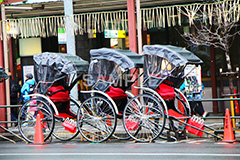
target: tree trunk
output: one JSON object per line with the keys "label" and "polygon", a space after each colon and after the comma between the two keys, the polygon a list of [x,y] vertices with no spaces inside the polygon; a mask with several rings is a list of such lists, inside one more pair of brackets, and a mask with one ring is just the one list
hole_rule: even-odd
{"label": "tree trunk", "polygon": [[[232,72],[231,62],[229,54],[229,51],[225,51],[225,55],[227,64],[227,68],[230,73]],[[233,94],[233,75],[230,74],[229,77],[229,84],[230,94]]]}

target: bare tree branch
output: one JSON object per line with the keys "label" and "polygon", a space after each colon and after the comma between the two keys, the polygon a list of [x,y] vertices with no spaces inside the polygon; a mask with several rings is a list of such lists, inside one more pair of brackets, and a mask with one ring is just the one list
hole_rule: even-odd
{"label": "bare tree branch", "polygon": [[[183,7],[182,12],[185,15],[189,18],[190,27],[196,31],[194,32],[186,33],[182,33],[182,34],[178,31],[185,41],[189,42],[188,45],[198,45],[213,46],[221,49],[225,52],[225,56],[227,64],[227,68],[230,73],[232,70],[229,50],[233,43],[235,36],[239,34],[240,36],[240,30],[234,31],[236,27],[236,22],[239,21],[240,7],[239,0],[234,0],[232,1],[223,1],[216,3],[213,5],[206,5],[202,7],[198,6],[194,8],[187,7]],[[232,92],[233,86],[232,79],[230,76],[229,81],[230,87],[230,91]]]}

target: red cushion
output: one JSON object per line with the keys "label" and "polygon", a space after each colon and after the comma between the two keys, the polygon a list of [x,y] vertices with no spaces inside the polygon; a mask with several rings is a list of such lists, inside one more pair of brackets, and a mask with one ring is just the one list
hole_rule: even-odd
{"label": "red cushion", "polygon": [[51,87],[47,90],[51,93],[58,92],[52,95],[49,95],[49,98],[52,100],[68,100],[70,99],[69,92],[70,91],[64,91],[56,92],[60,90],[64,90],[66,89],[62,86],[53,86]]}
{"label": "red cushion", "polygon": [[116,99],[124,99],[128,97],[127,93],[126,95],[125,93],[121,88],[117,88],[110,86],[108,90],[106,92],[111,98]]}
{"label": "red cushion", "polygon": [[161,95],[163,99],[173,99],[175,96],[174,88],[170,86],[163,83],[161,83],[157,89],[156,87],[156,92]]}

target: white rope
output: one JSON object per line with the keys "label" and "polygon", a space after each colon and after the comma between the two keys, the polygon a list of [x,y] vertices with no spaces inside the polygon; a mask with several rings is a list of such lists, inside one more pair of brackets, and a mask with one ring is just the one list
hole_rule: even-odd
{"label": "white rope", "polygon": [[104,13],[104,23],[105,21],[104,26],[105,30],[106,30],[110,29],[108,27],[108,21],[107,23],[108,19],[108,14],[106,13]]}
{"label": "white rope", "polygon": [[[114,26],[113,19],[113,15],[111,13],[107,13],[111,16],[110,17],[111,29],[115,29],[112,27]],[[109,24],[109,21],[108,22]]]}
{"label": "white rope", "polygon": [[55,17],[53,18],[54,30],[54,34],[52,35],[57,36],[58,31],[57,30],[57,17]]}
{"label": "white rope", "polygon": [[162,9],[163,13],[162,11],[163,15],[162,18],[163,16],[162,20],[163,18],[163,23],[162,27],[165,28],[166,27],[165,14],[165,8]]}
{"label": "white rope", "polygon": [[181,26],[181,6],[179,6],[177,7],[178,19],[178,25]]}
{"label": "white rope", "polygon": [[96,18],[96,14],[93,14],[92,17],[92,22],[93,20],[92,24],[93,22],[92,29],[92,33],[94,29],[95,31],[97,26],[96,25],[97,21]]}
{"label": "white rope", "polygon": [[117,12],[115,13],[116,17],[116,26],[117,24],[116,28],[117,30],[121,30],[120,25],[120,20],[119,22],[120,17],[119,16],[119,12]]}
{"label": "white rope", "polygon": [[232,4],[233,8],[232,6],[233,10],[233,20],[235,24],[236,22],[236,7],[237,7],[235,3],[235,1],[233,1]]}
{"label": "white rope", "polygon": [[153,14],[152,10],[153,11],[152,9],[149,9],[149,19],[151,23],[149,24],[149,28],[153,28],[154,19]]}
{"label": "white rope", "polygon": [[158,9],[159,13],[159,19],[158,17],[159,22],[159,28],[163,27],[163,12],[162,14],[163,10],[164,9],[160,8]]}
{"label": "white rope", "polygon": [[153,23],[152,24],[152,28],[156,28],[155,19],[155,10],[157,9],[153,9],[152,12],[152,19]]}
{"label": "white rope", "polygon": [[48,22],[49,20],[48,24],[49,22],[49,32],[50,36],[53,36],[53,17],[49,17]]}
{"label": "white rope", "polygon": [[32,27],[33,35],[31,36],[37,37],[37,31],[35,23],[35,20],[36,19],[32,18],[32,23],[31,21],[32,25],[31,23]]}
{"label": "white rope", "polygon": [[150,9],[146,10],[146,19],[147,25],[147,29],[149,29],[149,10]]}
{"label": "white rope", "polygon": [[98,13],[97,16],[97,29],[96,34],[97,32],[101,33],[101,29],[100,20],[100,13]]}
{"label": "white rope", "polygon": [[204,5],[203,8],[203,13],[202,11],[203,19],[203,23],[206,24],[207,22],[207,16],[206,5]]}
{"label": "white rope", "polygon": [[160,27],[159,22],[160,22],[159,19],[159,8],[156,8],[156,28],[160,28],[159,25]]}
{"label": "white rope", "polygon": [[[240,0],[230,0],[232,1],[227,1],[204,4],[193,4],[187,5],[171,6],[151,8],[145,8],[141,9],[142,21],[142,29],[145,30],[152,28],[166,28],[166,22],[168,26],[174,26],[178,23],[179,26],[181,26],[181,19],[182,15],[188,16],[189,21],[189,25],[194,24],[194,19],[198,13],[201,13],[203,17],[203,23],[212,25],[213,18],[214,14],[219,15],[215,18],[219,23],[233,21],[238,22],[240,18]],[[78,30],[74,30],[74,34],[78,34],[82,35],[85,33],[89,33],[90,29],[95,29],[96,32],[100,33],[106,30],[112,29],[117,30],[128,30],[128,18],[127,11],[115,11],[111,12],[89,13],[73,15],[74,24],[73,24],[75,28],[78,27]],[[36,37],[40,36],[41,37],[57,36],[57,27],[65,27],[65,16],[50,16],[48,17],[43,17],[16,19],[8,19],[7,21],[12,24],[18,28],[20,38]],[[216,11],[215,8],[217,5],[221,5],[223,11],[220,9]],[[17,37],[17,35],[11,34],[12,37]]]}
{"label": "white rope", "polygon": [[145,12],[146,10],[145,9],[143,10],[142,11],[143,19],[142,17],[143,21],[143,27],[142,27],[145,32],[147,30],[146,25],[146,21]]}
{"label": "white rope", "polygon": [[[74,21],[73,22],[75,26],[74,30],[74,34],[77,35],[78,35],[78,29],[77,29],[79,25],[78,24],[78,16],[77,15],[73,15],[73,19]],[[76,25],[77,25],[77,26],[76,27]]]}
{"label": "white rope", "polygon": [[237,6],[237,17],[236,21],[239,21],[240,9],[239,0],[238,0],[236,4]]}
{"label": "white rope", "polygon": [[49,25],[48,21],[49,23],[49,18],[47,18],[45,19],[46,27],[46,36],[49,37]]}
{"label": "white rope", "polygon": [[95,20],[94,26],[95,32],[98,32],[98,28],[97,24],[98,20],[97,13],[95,13],[94,16],[94,22]]}
{"label": "white rope", "polygon": [[114,30],[118,30],[117,22],[118,24],[117,17],[116,13],[117,12],[113,13],[113,18],[114,26]]}
{"label": "white rope", "polygon": [[104,30],[104,14],[101,14],[101,32],[105,31]]}
{"label": "white rope", "polygon": [[172,25],[175,26],[176,25],[175,18],[175,11],[174,7],[171,7],[172,13]]}
{"label": "white rope", "polygon": [[27,29],[28,29],[26,24],[26,20],[25,18],[23,22],[24,32],[24,38],[27,38]]}
{"label": "white rope", "polygon": [[86,14],[84,14],[83,17],[83,33],[84,33],[88,32],[86,30]]}
{"label": "white rope", "polygon": [[213,11],[213,6],[214,5],[210,4],[208,6],[208,14],[209,24],[212,25],[212,21]]}
{"label": "white rope", "polygon": [[125,20],[126,18],[125,23],[125,30],[128,30],[128,25],[127,21],[128,17],[127,11],[125,11]]}
{"label": "white rope", "polygon": [[82,15],[78,15],[77,18],[78,16],[78,34],[81,35],[82,35],[83,28],[82,25],[83,24],[82,21]]}
{"label": "white rope", "polygon": [[168,7],[167,9],[168,13],[167,11],[167,17],[168,27],[171,27],[171,18],[172,12],[171,7]]}
{"label": "white rope", "polygon": [[195,22],[193,22],[196,14],[200,8],[202,6],[198,4],[193,4],[195,5],[184,6],[182,7],[186,10],[184,12],[182,9],[182,12],[184,15],[188,17],[189,21],[189,25],[191,25]]}
{"label": "white rope", "polygon": [[37,24],[39,24],[37,26],[38,34],[41,38],[41,29],[40,18],[35,19],[37,20]]}

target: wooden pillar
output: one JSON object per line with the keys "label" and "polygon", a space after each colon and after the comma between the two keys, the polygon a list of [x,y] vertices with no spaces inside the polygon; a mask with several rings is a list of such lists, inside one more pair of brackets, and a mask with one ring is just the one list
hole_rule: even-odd
{"label": "wooden pillar", "polygon": [[[129,43],[129,50],[134,51],[132,52],[138,53],[137,46],[137,40],[136,27],[136,23],[135,6],[135,0],[127,0],[128,19],[128,27]],[[132,92],[135,96],[136,95],[138,94],[138,90],[133,87],[133,86],[137,86],[138,81],[137,81],[133,84],[132,88]],[[135,77],[139,76],[138,75],[138,72],[135,72]]]}
{"label": "wooden pillar", "polygon": [[[6,105],[6,100],[5,87],[5,83],[3,82],[1,83],[0,84],[0,105]],[[0,42],[0,66],[4,68],[4,58],[3,47],[3,43],[1,39]],[[6,108],[0,108],[0,121],[6,121]],[[1,125],[5,127],[6,127],[6,124],[0,124]],[[0,129],[0,132],[4,131]]]}

